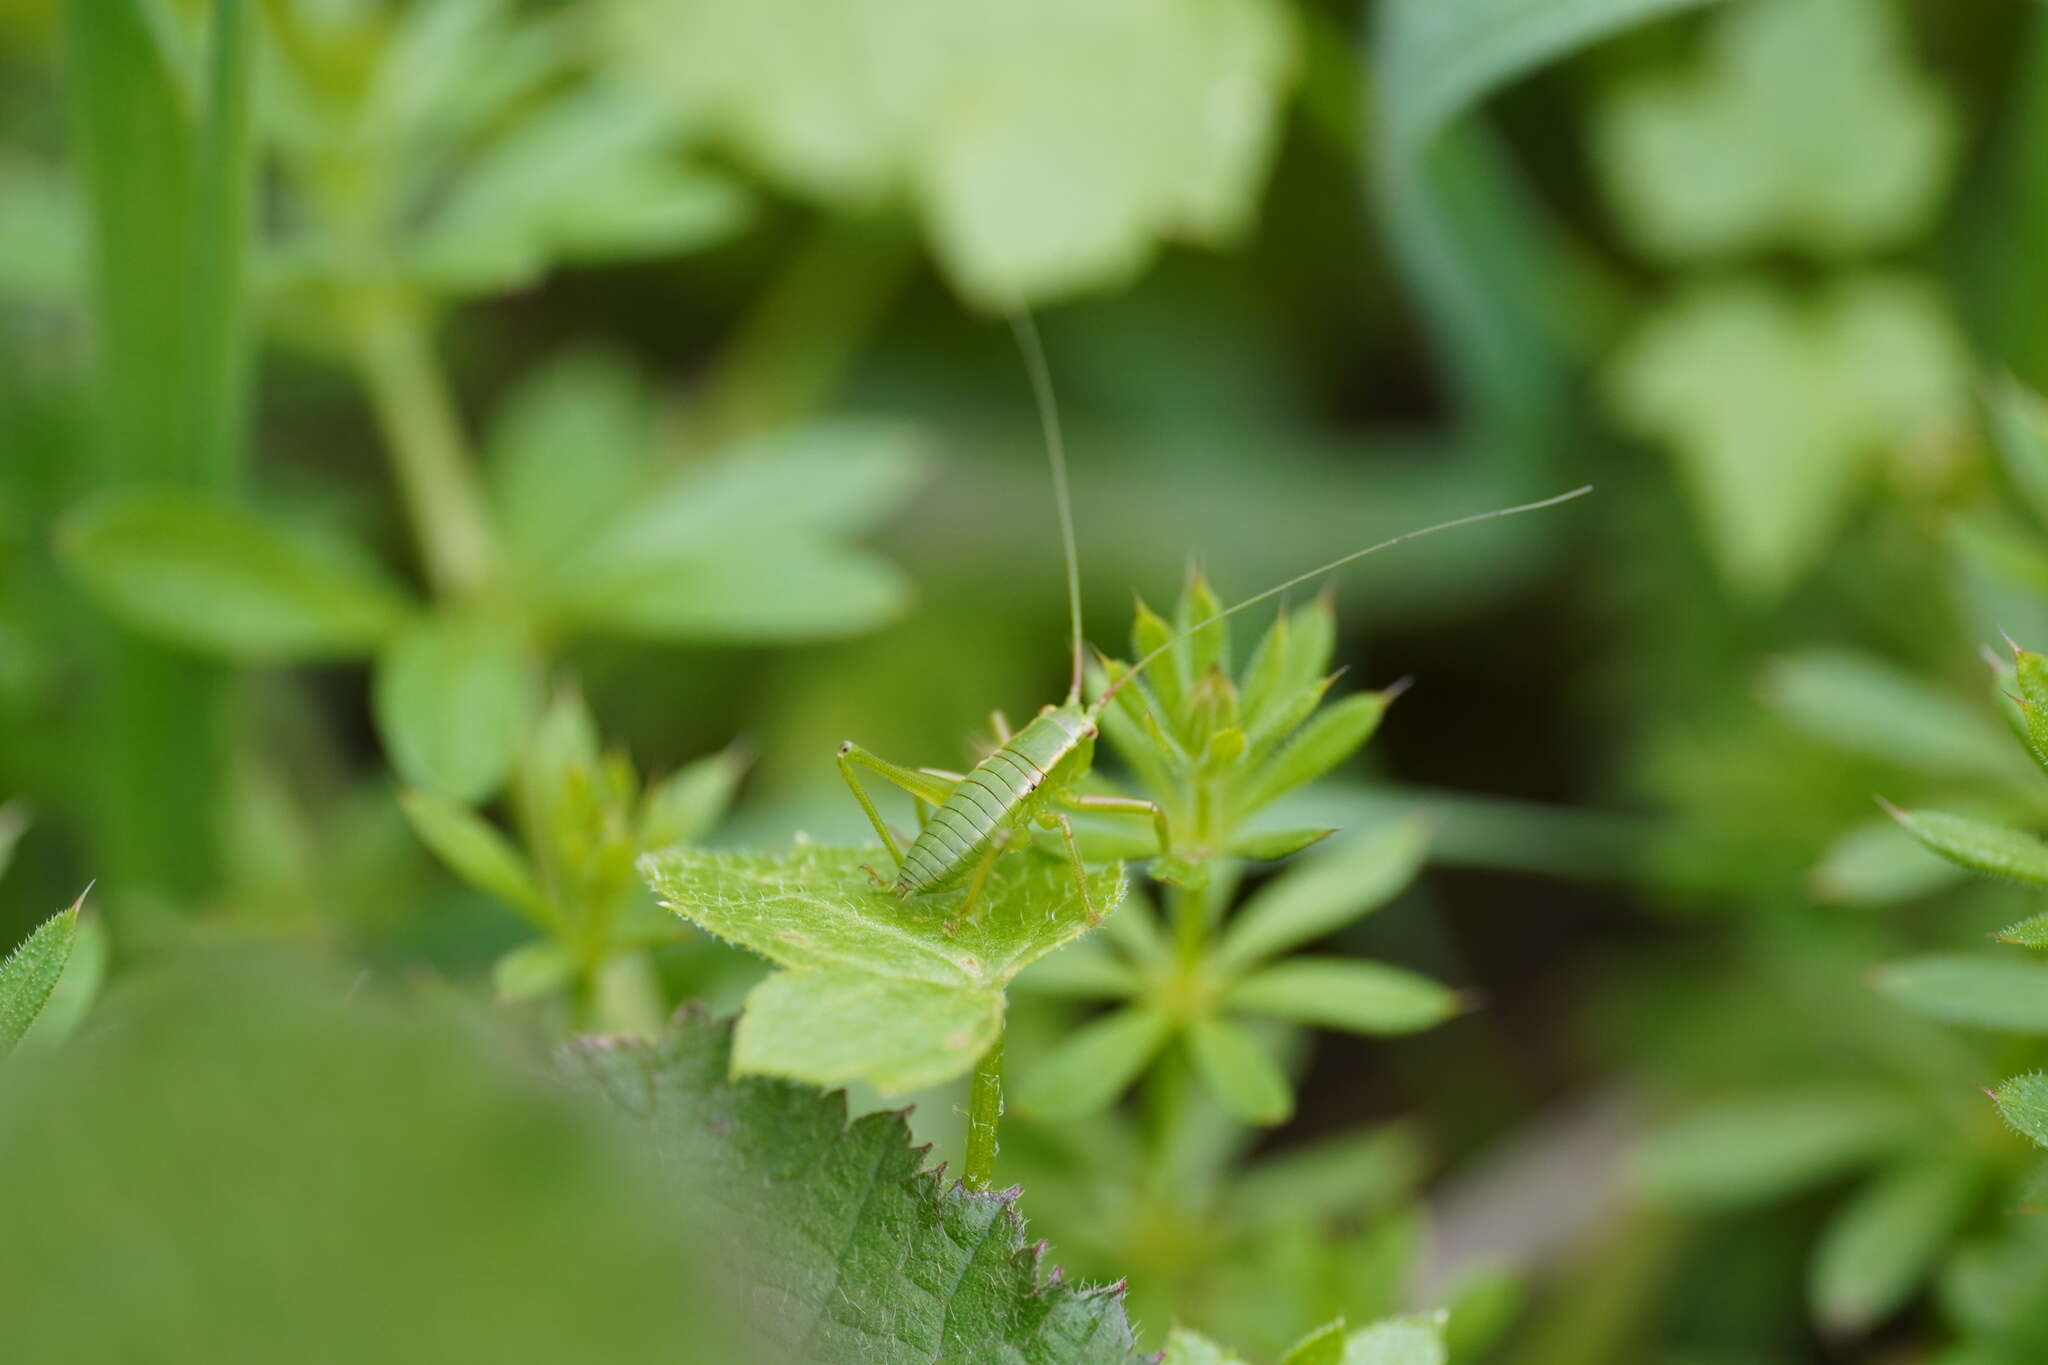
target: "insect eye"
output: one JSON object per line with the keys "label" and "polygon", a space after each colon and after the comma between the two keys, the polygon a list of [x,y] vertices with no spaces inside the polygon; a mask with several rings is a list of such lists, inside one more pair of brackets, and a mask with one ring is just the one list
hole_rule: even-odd
{"label": "insect eye", "polygon": [[1091,739],[1096,738],[1099,732],[1098,728],[1095,724],[1091,723],[1086,726],[1082,732],[1084,738]]}

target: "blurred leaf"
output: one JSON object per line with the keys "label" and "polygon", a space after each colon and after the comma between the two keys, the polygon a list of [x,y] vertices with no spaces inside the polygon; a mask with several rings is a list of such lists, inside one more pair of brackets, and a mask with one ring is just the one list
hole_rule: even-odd
{"label": "blurred leaf", "polygon": [[1995,722],[1916,679],[1867,656],[1835,651],[1813,651],[1777,658],[1765,672],[1764,695],[1793,725],[1820,740],[1915,770],[1939,776],[2009,780],[2026,772],[2008,735]]}
{"label": "blurred leaf", "polygon": [[1239,1226],[1299,1226],[1341,1218],[1369,1217],[1397,1206],[1417,1189],[1425,1168],[1426,1155],[1417,1134],[1405,1126],[1389,1125],[1324,1139],[1268,1156],[1236,1174],[1222,1192],[1224,1215]]}
{"label": "blurred leaf", "polygon": [[1220,969],[1240,970],[1254,962],[1326,936],[1391,899],[1410,883],[1422,864],[1429,838],[1429,822],[1422,817],[1407,817],[1365,831],[1293,864],[1254,895],[1226,926],[1213,958]]}
{"label": "blurred leaf", "polygon": [[[882,856],[878,851],[802,846],[783,856],[672,850],[643,857],[640,869],[663,904],[710,934],[747,948],[789,970],[757,986],[740,1024],[736,1055],[747,1070],[834,1085],[859,1076],[890,1094],[937,1084],[971,1068],[1001,1026],[1004,989],[1018,971],[1084,933],[1090,927],[1070,870],[1057,860],[1018,853],[998,859],[972,916],[947,931],[965,889],[903,898],[873,885],[862,865]],[[1125,886],[1120,867],[1090,874],[1090,897],[1105,915],[1123,899]],[[827,1000],[860,1027],[831,1023],[823,1012]]]}
{"label": "blurred leaf", "polygon": [[1345,1342],[1339,1365],[1445,1365],[1447,1352],[1444,1340],[1445,1314],[1437,1313],[1391,1319],[1374,1324],[1351,1334]]}
{"label": "blurred leaf", "polygon": [[2013,829],[1939,812],[1901,810],[1887,806],[1887,810],[1900,825],[1931,850],[1974,872],[2048,887],[2048,846],[2032,835]]}
{"label": "blurred leaf", "polygon": [[36,164],[12,149],[0,150],[0,296],[47,304],[75,302],[83,289],[87,240],[77,199],[66,179],[50,168]]}
{"label": "blurred leaf", "polygon": [[1938,296],[1916,279],[1872,274],[1842,280],[1811,301],[1789,299],[1757,278],[1737,277],[1696,286],[1647,321],[1615,356],[1608,375],[1610,399],[1622,421],[1640,435],[1670,447],[1693,494],[1710,545],[1731,583],[1755,597],[1774,596],[1812,565],[1838,526],[1861,476],[1880,453],[1955,421],[1966,378],[1966,355]]}
{"label": "blurred leaf", "polygon": [[1483,1269],[1462,1278],[1450,1304],[1444,1331],[1446,1352],[1453,1365],[1466,1365],[1482,1359],[1504,1340],[1527,1306],[1530,1290],[1522,1274],[1499,1268]]}
{"label": "blurred leaf", "polygon": [[1216,1018],[1202,1018],[1191,1021],[1187,1031],[1188,1050],[1195,1072],[1218,1103],[1233,1116],[1245,1122],[1268,1126],[1285,1121],[1293,1111],[1292,1087],[1269,1051],[1253,1034],[1240,1025]]}
{"label": "blurred leaf", "polygon": [[1345,1323],[1341,1319],[1324,1324],[1311,1331],[1290,1347],[1280,1359],[1279,1365],[1341,1365],[1346,1343]]}
{"label": "blurred leaf", "polygon": [[1595,125],[1603,176],[1628,228],[1644,246],[1667,258],[1688,260],[1790,244],[1827,257],[1894,247],[1921,230],[1936,205],[1958,140],[1954,117],[1939,93],[1911,71],[1902,27],[1890,5],[1866,0],[1769,0],[1732,6],[1712,24],[1700,68],[1687,75],[1639,79],[1621,90]]}
{"label": "blurred leaf", "polygon": [[1991,1095],[2001,1115],[2015,1131],[2044,1146],[2048,1146],[2048,1075],[2036,1073],[2008,1079]]}
{"label": "blurred leaf", "polygon": [[459,802],[477,804],[495,792],[506,777],[538,707],[537,686],[523,640],[504,624],[486,618],[452,614],[426,618],[400,635],[378,660],[373,689],[374,713],[390,762],[402,778],[429,792]]}
{"label": "blurred leaf", "polygon": [[1896,1313],[1924,1280],[1975,1203],[1978,1187],[1977,1171],[1961,1160],[1945,1158],[1907,1163],[1875,1176],[1831,1219],[1815,1251],[1810,1273],[1810,1295],[1819,1327],[1833,1335],[1862,1333]]}
{"label": "blurred leaf", "polygon": [[[0,1089],[0,1161],[11,1174],[7,1237],[0,1240],[0,1303],[10,1354],[25,1361],[105,1361],[146,1357],[172,1365],[269,1365],[304,1354],[312,1330],[331,1365],[427,1365],[463,1355],[517,1365],[672,1357],[680,1340],[709,1359],[742,1359],[725,1311],[700,1268],[711,1233],[687,1241],[677,1215],[694,1201],[661,1193],[654,1165],[595,1111],[542,1084],[480,1020],[391,1005],[291,961],[211,950],[205,963],[187,961],[128,980],[63,1052],[12,1067]],[[119,1208],[124,1236],[104,1236],[107,1209]]]}
{"label": "blurred leaf", "polygon": [[1386,692],[1366,692],[1344,697],[1316,714],[1274,758],[1258,770],[1238,796],[1238,805],[1246,813],[1258,810],[1288,792],[1318,778],[1355,754],[1377,729],[1391,698]]}
{"label": "blurred leaf", "polygon": [[1230,240],[1248,223],[1292,65],[1289,14],[1267,0],[1225,0],[1200,6],[1106,6],[1071,0],[1037,6],[1026,16],[991,1],[863,0],[827,9],[790,0],[741,6],[626,0],[614,6],[613,42],[624,63],[676,104],[680,117],[720,136],[772,177],[843,209],[861,211],[895,194],[911,197],[955,286],[983,307],[1002,308],[1129,278],[1165,237]]}
{"label": "blurred leaf", "polygon": [[1243,1358],[1190,1329],[1176,1324],[1169,1333],[1160,1365],[1245,1365]]}
{"label": "blurred leaf", "polygon": [[400,792],[399,803],[416,834],[451,871],[471,885],[500,900],[544,928],[551,925],[555,916],[524,858],[493,826],[475,811],[457,801],[422,790],[410,789]]}
{"label": "blurred leaf", "polygon": [[1846,1091],[1834,1093],[1805,1093],[1732,1102],[1663,1126],[1636,1153],[1636,1176],[1645,1189],[1662,1198],[1698,1205],[1736,1205],[1757,1203],[1788,1194],[1876,1160],[1905,1143],[1914,1131],[1914,1115],[1890,1097],[1866,1092]]}
{"label": "blurred leaf", "polygon": [[1336,832],[1332,827],[1272,830],[1240,836],[1229,850],[1232,856],[1265,861],[1275,861],[1289,857],[1314,845]]}
{"label": "blurred leaf", "polygon": [[638,378],[624,361],[607,352],[577,351],[558,357],[524,380],[500,405],[486,445],[496,525],[508,546],[528,569],[547,569],[586,543],[627,506],[639,488],[643,466],[653,454],[653,413]]}
{"label": "blurred leaf", "polygon": [[2048,402],[2008,375],[1992,383],[1987,400],[1993,444],[2011,480],[2040,524],[2048,527]]}
{"label": "blurred leaf", "polygon": [[878,521],[905,496],[924,464],[914,432],[898,424],[838,422],[773,433],[684,471],[640,500],[550,575],[551,591],[566,614],[594,627],[664,639],[773,640],[858,633],[897,613],[908,589],[891,565],[838,539]]}
{"label": "blurred leaf", "polygon": [[1126,1006],[1070,1030],[1053,1051],[1032,1066],[1014,1095],[1018,1109],[1051,1120],[1076,1119],[1098,1112],[1116,1099],[1152,1061],[1171,1034],[1172,1022],[1152,1009]]}
{"label": "blurred leaf", "polygon": [[30,814],[28,809],[21,801],[8,801],[0,804],[0,880],[4,878],[13,861],[20,839],[30,825]]}
{"label": "blurred leaf", "polygon": [[198,496],[162,490],[105,493],[75,510],[61,524],[60,547],[69,569],[103,606],[137,628],[172,643],[252,662],[286,662],[309,658],[344,657],[370,652],[404,624],[411,608],[397,586],[351,547],[234,505]]}
{"label": "blurred leaf", "polygon": [[653,787],[647,793],[640,816],[637,843],[650,851],[676,844],[700,842],[725,816],[746,766],[743,756],[730,749],[692,762]]}
{"label": "blurred leaf", "polygon": [[1817,898],[1859,905],[1885,905],[1922,896],[1961,880],[1964,874],[1952,865],[1928,854],[1928,850],[1894,820],[1880,819],[1856,826],[1831,843],[1811,872],[1810,883]]}
{"label": "blurred leaf", "polygon": [[1458,1012],[1457,993],[1425,976],[1376,962],[1338,958],[1296,957],[1253,970],[1227,988],[1221,1000],[1228,1009],[1368,1035],[1392,1035],[1420,1031],[1442,1022]]}
{"label": "blurred leaf", "polygon": [[2048,965],[2000,957],[1931,955],[1887,964],[1877,969],[1872,982],[1881,993],[1904,1006],[1948,1022],[2026,1033],[2048,1033]]}
{"label": "blurred leaf", "polygon": [[38,1018],[62,977],[77,937],[83,895],[72,906],[43,923],[0,962],[0,1057],[12,1052]]}
{"label": "blurred leaf", "polygon": [[534,941],[514,949],[499,958],[492,970],[493,991],[497,999],[504,1002],[517,1002],[545,997],[566,989],[577,974],[578,965],[560,944],[550,941]]}
{"label": "blurred leaf", "polygon": [[591,1040],[574,1045],[573,1066],[621,1108],[680,1189],[741,1234],[720,1239],[717,1267],[757,1338],[745,1356],[703,1358],[791,1361],[1014,1361],[1021,1365],[1138,1364],[1119,1286],[1091,1289],[1044,1276],[1013,1207],[1015,1194],[972,1192],[921,1166],[924,1148],[913,1147],[901,1112],[870,1113],[848,1122],[844,1100],[773,1080],[735,1077],[724,1028],[688,1013],[655,1045]]}

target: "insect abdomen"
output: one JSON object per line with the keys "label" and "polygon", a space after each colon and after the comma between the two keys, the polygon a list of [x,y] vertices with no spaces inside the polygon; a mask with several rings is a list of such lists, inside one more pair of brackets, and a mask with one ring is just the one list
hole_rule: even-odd
{"label": "insect abdomen", "polygon": [[965,878],[1001,829],[1020,825],[1026,804],[1043,783],[1047,772],[1075,745],[1078,734],[1063,715],[1041,715],[975,766],[929,819],[904,854],[895,889],[901,895],[943,889]]}

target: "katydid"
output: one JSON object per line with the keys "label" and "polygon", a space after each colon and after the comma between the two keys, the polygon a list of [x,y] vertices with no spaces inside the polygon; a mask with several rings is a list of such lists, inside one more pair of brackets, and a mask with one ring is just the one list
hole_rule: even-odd
{"label": "katydid", "polygon": [[[1047,363],[1034,326],[1027,314],[1013,320],[1044,432],[1061,531],[1072,634],[1072,667],[1069,691],[1062,703],[1046,707],[1013,734],[999,711],[992,718],[998,746],[965,774],[895,765],[848,740],[837,751],[840,770],[897,867],[892,880],[866,868],[875,884],[903,898],[966,886],[957,917],[970,916],[997,858],[1036,828],[1057,829],[1091,924],[1101,922],[1089,898],[1085,868],[1069,815],[1079,812],[1147,818],[1152,822],[1162,855],[1173,847],[1165,811],[1151,800],[1082,792],[1076,788],[1092,767],[1099,716],[1118,691],[1175,645],[1208,626],[1382,549],[1453,527],[1553,506],[1591,491],[1588,485],[1544,500],[1472,514],[1392,537],[1319,566],[1198,621],[1144,655],[1090,705],[1083,702],[1084,648],[1078,560],[1061,427]],[[911,794],[922,824],[907,849],[901,845],[859,779],[862,768]]]}

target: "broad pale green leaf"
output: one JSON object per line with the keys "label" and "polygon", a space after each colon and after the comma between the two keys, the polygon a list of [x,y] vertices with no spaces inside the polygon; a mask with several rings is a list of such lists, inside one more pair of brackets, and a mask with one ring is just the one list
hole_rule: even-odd
{"label": "broad pale green leaf", "polygon": [[1874,658],[1842,652],[1814,651],[1777,659],[1764,674],[1765,696],[1793,725],[1825,742],[1936,776],[2010,779],[2026,771],[2021,756],[2001,726],[1940,691]]}
{"label": "broad pale green leaf", "polygon": [[1899,20],[1892,6],[1860,0],[1769,0],[1732,6],[1712,22],[1703,63],[1690,74],[1641,79],[1625,87],[1596,124],[1598,161],[1626,224],[1643,245],[1666,258],[1689,259],[1789,245],[1824,256],[1848,255],[1896,245],[1919,231],[1937,203],[1957,141],[1955,121],[1942,95],[1910,70]]}
{"label": "broad pale green leaf", "polygon": [[1285,1121],[1293,1112],[1293,1098],[1290,1083],[1267,1047],[1245,1027],[1222,1019],[1204,1018],[1190,1023],[1187,1033],[1188,1050],[1195,1072],[1219,1104],[1232,1115],[1248,1123],[1271,1125]]}
{"label": "broad pale green leaf", "polygon": [[935,1361],[1011,1361],[1023,1365],[1137,1365],[1120,1288],[1077,1287],[1046,1275],[1007,1194],[970,1192],[924,1168],[900,1113],[872,1113],[848,1123],[843,1099],[767,1078],[735,1078],[724,1030],[697,1014],[686,1014],[658,1044],[577,1043],[570,1054],[574,1068],[617,1104],[685,1194],[734,1230],[719,1242],[726,1286],[758,1337],[746,1360],[859,1361],[890,1365]]}
{"label": "broad pale green leaf", "polygon": [[614,40],[625,66],[770,175],[797,190],[857,210],[894,197],[912,200],[955,286],[981,305],[1000,308],[1127,278],[1169,237],[1221,242],[1243,229],[1272,144],[1279,101],[1292,70],[1289,14],[1271,0],[1226,0],[1192,7],[1054,0],[1022,13],[995,0],[851,0],[826,6],[783,0],[729,6],[710,0],[629,0],[614,7]]}
{"label": "broad pale green leaf", "polygon": [[64,518],[59,542],[67,567],[103,606],[137,629],[179,645],[254,663],[357,655],[372,651],[403,625],[410,612],[408,601],[386,576],[352,547],[226,502],[196,495],[160,490],[111,493],[97,497]]}
{"label": "broad pale green leaf", "polygon": [[[266,1365],[303,1356],[312,1329],[328,1365],[444,1365],[454,1357],[527,1365],[579,1360],[751,1359],[730,1331],[724,1297],[701,1268],[723,1236],[685,1237],[682,1220],[701,1200],[665,1190],[654,1159],[589,1098],[564,1093],[482,1014],[390,1004],[377,987],[214,942],[201,962],[160,959],[125,980],[60,1054],[11,1059],[0,1105],[0,1162],[10,1174],[6,1238],[0,1238],[0,1310],[10,1359],[41,1362],[149,1359],[162,1365]],[[107,1209],[119,1208],[123,1237],[105,1236]]]}
{"label": "broad pale green leaf", "polygon": [[1408,885],[1422,864],[1431,830],[1427,819],[1409,816],[1368,830],[1297,862],[1257,893],[1227,925],[1215,958],[1220,966],[1238,971],[1258,960],[1323,937],[1383,904]]}
{"label": "broad pale green leaf", "polygon": [[491,619],[442,614],[422,621],[401,634],[379,659],[374,680],[373,709],[390,761],[401,777],[423,789],[458,802],[479,803],[497,790],[507,775],[539,707],[537,679],[524,642],[513,628]]}
{"label": "broad pale green leaf", "polygon": [[702,840],[724,818],[747,764],[743,755],[733,748],[692,762],[647,790],[639,819],[639,841],[641,848],[656,849],[679,843],[693,843]]}
{"label": "broad pale green leaf", "polygon": [[1347,1336],[1340,1365],[1446,1365],[1448,1358],[1444,1337],[1446,1314],[1440,1312],[1396,1318],[1375,1323]]}
{"label": "broad pale green leaf", "polygon": [[1997,936],[2002,941],[2030,948],[2048,948],[2048,912],[2027,918],[2001,931]]}
{"label": "broad pale green leaf", "polygon": [[413,788],[400,793],[400,806],[418,836],[452,872],[473,886],[493,896],[544,927],[553,921],[552,911],[524,857],[478,812],[456,801]]}
{"label": "broad pale green leaf", "polygon": [[543,571],[571,553],[613,521],[639,490],[643,468],[653,453],[653,411],[642,383],[626,361],[605,351],[575,351],[555,359],[524,381],[499,406],[487,441],[488,471],[496,524],[509,550],[530,569]]}
{"label": "broad pale green leaf", "polygon": [[2034,1073],[2009,1079],[1994,1091],[1992,1097],[2002,1117],[2019,1133],[2044,1146],[2048,1146],[2048,1075]]}
{"label": "broad pale green leaf", "polygon": [[1873,978],[1877,990],[1906,1007],[1945,1021],[2016,1032],[2048,1033],[2048,965],[2012,957],[1931,955],[1888,964],[1878,969]]}
{"label": "broad pale green leaf", "polygon": [[1658,312],[1622,345],[1607,374],[1610,400],[1625,426],[1671,449],[1698,508],[1709,543],[1731,584],[1757,597],[1775,596],[1810,566],[1834,534],[1860,481],[1876,459],[1917,435],[1955,422],[1967,381],[1966,354],[1940,299],[1920,280],[1868,273],[1842,280],[1808,301],[1787,295],[1761,278],[1739,277],[1698,285]]}
{"label": "broad pale green leaf", "polygon": [[1810,1092],[1733,1102],[1692,1115],[1658,1130],[1636,1153],[1636,1179],[1650,1193],[1682,1203],[1702,1205],[1736,1205],[1760,1202],[1790,1193],[1874,1161],[1905,1144],[1915,1133],[1915,1115],[1889,1096],[1865,1092]]}
{"label": "broad pale green leaf", "polygon": [[1895,820],[1931,850],[1974,872],[2048,887],[2048,846],[2032,835],[2016,830],[1942,812],[1908,811],[1886,807]]}
{"label": "broad pale green leaf", "polygon": [[12,1051],[38,1018],[63,975],[77,937],[83,896],[79,901],[42,924],[0,962],[0,1057]]}
{"label": "broad pale green leaf", "polygon": [[[883,851],[801,846],[783,856],[674,849],[642,858],[640,870],[663,903],[702,929],[792,970],[757,987],[740,1027],[739,1059],[750,1068],[804,1079],[865,1077],[892,1092],[934,1084],[968,1070],[1000,1027],[1005,986],[1022,969],[1090,928],[1068,865],[1028,849],[999,858],[973,915],[949,928],[965,889],[902,898],[874,885],[862,865],[886,865]],[[1090,895],[1099,913],[1108,914],[1121,901],[1126,886],[1120,866],[1090,874]],[[828,1025],[814,1003],[828,998],[866,1009],[867,1031]],[[900,1028],[882,1022],[891,1010],[915,1011],[911,1025]],[[769,1011],[757,1031],[751,1015],[755,1007]]]}
{"label": "broad pale green leaf", "polygon": [[1926,1277],[1975,1203],[1980,1182],[1977,1171],[1964,1159],[1950,1158],[1915,1161],[1876,1175],[1832,1217],[1815,1250],[1811,1265],[1809,1293],[1817,1323],[1823,1330],[1836,1335],[1864,1332],[1897,1311]]}
{"label": "broad pale green leaf", "polygon": [[1221,999],[1228,1009],[1368,1035],[1403,1034],[1431,1027],[1457,1014],[1460,1002],[1455,991],[1419,974],[1372,961],[1329,957],[1293,957],[1251,971],[1228,988]]}
{"label": "broad pale green leaf", "polygon": [[1120,1096],[1165,1045],[1173,1026],[1170,1020],[1156,1011],[1141,1007],[1124,1007],[1070,1030],[1053,1051],[1030,1068],[1015,1093],[1019,1110],[1052,1120],[1078,1118],[1100,1111]]}
{"label": "broad pale green leaf", "polygon": [[1809,883],[1817,898],[1857,905],[1882,905],[1915,898],[1962,880],[1967,874],[1948,862],[1929,856],[1926,848],[1895,821],[1881,818],[1853,827],[1830,844],[1810,873]]}
{"label": "broad pale green leaf", "polygon": [[893,978],[847,967],[773,973],[749,993],[734,1038],[733,1061],[737,1074],[771,1075],[827,1087],[862,1080],[885,1095],[905,1094],[939,1085],[966,1072],[1001,1034],[1005,999],[998,989]]}

